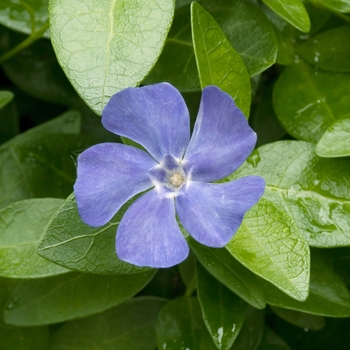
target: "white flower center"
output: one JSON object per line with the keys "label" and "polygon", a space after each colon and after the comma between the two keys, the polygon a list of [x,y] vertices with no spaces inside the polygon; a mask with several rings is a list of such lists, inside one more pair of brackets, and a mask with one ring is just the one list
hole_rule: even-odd
{"label": "white flower center", "polygon": [[186,177],[183,175],[185,174],[175,173],[169,177],[169,180],[171,184],[174,188],[176,190],[180,189],[185,183],[186,181]]}

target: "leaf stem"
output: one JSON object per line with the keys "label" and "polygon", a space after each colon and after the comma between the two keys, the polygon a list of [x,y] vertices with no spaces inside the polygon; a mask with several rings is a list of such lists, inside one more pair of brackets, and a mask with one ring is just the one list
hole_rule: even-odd
{"label": "leaf stem", "polygon": [[28,37],[16,46],[4,54],[0,56],[0,64],[1,64],[12,57],[32,44],[37,40],[41,38],[49,26],[49,20],[47,20],[43,26],[36,31],[32,32]]}
{"label": "leaf stem", "polygon": [[188,285],[187,285],[184,295],[186,297],[191,297],[196,289],[197,285],[196,284],[196,278],[193,278],[190,284]]}

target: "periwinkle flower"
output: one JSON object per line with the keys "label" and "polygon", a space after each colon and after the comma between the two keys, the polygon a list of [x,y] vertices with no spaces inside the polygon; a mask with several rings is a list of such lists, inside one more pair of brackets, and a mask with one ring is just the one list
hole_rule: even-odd
{"label": "periwinkle flower", "polygon": [[193,133],[190,139],[190,123],[188,110],[180,93],[171,84],[163,83],[137,88],[128,88],[113,95],[103,111],[102,123],[107,130],[130,139],[142,145],[147,151],[119,143],[105,143],[94,145],[78,156],[78,176],[74,187],[79,213],[83,221],[91,226],[105,225],[128,200],[141,192],[145,192],[131,204],[122,218],[117,230],[116,251],[120,259],[139,266],[169,267],[179,263],[187,257],[189,250],[186,240],[181,232],[176,219],[176,213],[183,226],[194,239],[208,247],[223,247],[228,243],[242,222],[244,214],[256,203],[263,194],[265,183],[261,177],[249,176],[225,183],[212,183],[231,174],[243,163],[255,146],[256,134],[249,126],[245,117],[228,94],[214,86],[204,87],[199,111]]}

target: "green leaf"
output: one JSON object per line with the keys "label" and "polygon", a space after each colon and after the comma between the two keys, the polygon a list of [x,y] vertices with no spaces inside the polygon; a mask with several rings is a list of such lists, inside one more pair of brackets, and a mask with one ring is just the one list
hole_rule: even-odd
{"label": "green leaf", "polygon": [[150,271],[145,273],[134,275],[121,275],[111,276],[95,275],[79,273],[72,273],[35,280],[23,280],[16,287],[7,303],[6,309],[4,313],[4,321],[9,324],[22,326],[42,325],[61,322],[79,317],[86,316],[100,312],[117,305],[128,299],[140,291],[149,281],[154,275],[155,271]]}
{"label": "green leaf", "polygon": [[0,322],[0,348],[6,350],[4,349],[15,350],[47,350],[49,343],[49,332],[48,327],[16,327],[7,325]]}
{"label": "green leaf", "polygon": [[289,65],[295,62],[295,50],[296,28],[291,25],[284,20],[268,7],[263,5],[261,7],[273,26],[274,32],[277,40],[278,50],[276,60],[277,63],[283,65]]}
{"label": "green leaf", "polygon": [[0,91],[0,109],[4,108],[13,98],[14,96],[12,92],[8,91]]}
{"label": "green leaf", "polygon": [[266,282],[264,286],[266,299],[269,304],[284,308],[308,313],[321,316],[334,317],[350,317],[350,295],[349,291],[339,277],[332,272],[323,264],[313,264],[311,268],[310,293],[306,301],[300,302],[287,296],[276,288]]}
{"label": "green leaf", "polygon": [[321,33],[298,45],[297,50],[298,54],[309,63],[322,69],[335,72],[350,72],[350,26],[343,26],[341,27],[337,27]]}
{"label": "green leaf", "polygon": [[324,7],[330,9],[334,11],[342,12],[346,12],[349,13],[350,11],[350,4],[349,0],[309,0],[317,6]]}
{"label": "green leaf", "polygon": [[334,274],[328,266],[324,262],[313,255],[312,259],[309,297],[303,303],[289,297],[281,292],[276,288],[266,282],[264,283],[265,295],[267,302],[272,305],[284,308],[308,313],[321,316],[334,317],[350,317],[350,293],[346,286],[338,276]]}
{"label": "green leaf", "polygon": [[112,95],[125,88],[138,85],[153,67],[163,47],[172,20],[174,9],[174,0],[161,0],[137,2],[111,0],[107,1],[96,1],[92,0],[73,2],[69,0],[52,0],[49,7],[52,44],[55,50],[58,60],[67,76],[79,94],[92,109],[99,115]]}
{"label": "green leaf", "polygon": [[233,238],[226,247],[229,252],[240,262],[251,271],[272,283],[284,292],[297,300],[305,300],[308,294],[310,271],[310,254],[308,245],[299,232],[299,230],[288,213],[268,200],[262,199],[245,215],[244,220],[242,224]]}
{"label": "green leaf", "polygon": [[[5,0],[1,0],[0,7],[0,24],[1,24],[13,30],[21,32],[25,34],[31,34],[32,32],[33,25],[36,30],[43,26],[48,19],[48,0],[29,0],[21,1]],[[50,36],[49,31],[47,30],[44,36],[49,39]]]}
{"label": "green leaf", "polygon": [[63,199],[31,199],[17,202],[1,210],[0,211],[0,275],[4,277],[15,278],[39,278],[63,273],[69,271],[42,258],[36,254],[36,248],[39,240],[51,218],[63,203]]}
{"label": "green leaf", "polygon": [[68,112],[51,121],[29,130],[15,137],[0,147],[0,208],[4,207],[18,200],[34,197],[54,197],[64,198],[68,196],[74,183],[76,170],[71,157],[73,150],[78,150],[85,146],[81,137],[79,136],[81,120],[80,115],[76,112]]}
{"label": "green leaf", "polygon": [[100,274],[133,274],[148,270],[150,268],[142,268],[122,261],[117,258],[115,250],[115,240],[117,228],[122,216],[131,202],[123,206],[112,220],[104,226],[98,227],[92,227],[82,222],[78,212],[74,193],[68,197],[66,201],[49,223],[44,234],[39,243],[37,252],[44,258],[70,269],[84,272]]}
{"label": "green leaf", "polygon": [[178,265],[180,275],[182,280],[186,287],[186,291],[189,293],[185,296],[187,296],[191,295],[194,289],[196,289],[197,280],[196,271],[196,258],[194,254],[193,254],[191,250],[190,253],[188,257],[183,262]]}
{"label": "green leaf", "polygon": [[216,85],[233,97],[237,105],[248,118],[249,114],[251,95],[251,90],[249,76],[245,66],[239,54],[233,48],[218,25],[213,17],[198,4],[193,2],[191,8],[192,19],[191,20],[194,50],[199,74],[200,83],[202,88],[209,85]]}
{"label": "green leaf", "polygon": [[224,350],[229,350],[237,337],[241,329],[247,308],[247,304],[209,274],[198,262],[196,267],[197,273],[197,282],[198,280],[197,291],[199,300],[201,307],[204,320],[207,328],[217,348]]}
{"label": "green leaf", "polygon": [[290,350],[290,348],[285,341],[281,338],[273,331],[269,328],[265,327],[262,339],[260,344],[257,350]]}
{"label": "green leaf", "polygon": [[118,349],[123,350],[154,350],[156,346],[156,342],[155,325],[157,316],[161,308],[166,303],[164,299],[150,298],[138,298],[127,301],[120,305],[97,315],[91,316],[83,319],[71,321],[65,324],[53,335],[50,350],[91,350],[95,349],[104,350]]}
{"label": "green leaf", "polygon": [[0,126],[1,124],[0,133],[0,143],[7,141],[19,133],[19,123],[18,118],[17,111],[13,102],[12,101],[14,96],[12,92],[8,91],[0,91]]}
{"label": "green leaf", "polygon": [[241,330],[238,336],[231,349],[232,350],[256,350],[258,347],[262,339],[264,328],[264,312],[260,311],[253,308],[248,308],[244,322]]}
{"label": "green leaf", "polygon": [[227,38],[233,47],[241,56],[251,77],[265,70],[270,66],[275,63],[277,52],[277,42],[271,25],[262,11],[248,1],[244,0],[234,0],[229,2],[226,0],[205,0],[200,3],[215,19],[225,34]]}
{"label": "green leaf", "polygon": [[263,309],[265,306],[265,302],[264,297],[260,288],[259,281],[256,276],[243,266],[236,260],[224,249],[211,248],[204,246],[189,238],[188,240],[191,248],[197,257],[200,263],[205,267],[208,272],[229,289],[249,304],[259,309]]}
{"label": "green leaf", "polygon": [[176,298],[178,299],[173,299],[165,305],[159,313],[156,325],[157,341],[158,349],[181,350],[185,349],[198,350],[215,350],[216,348],[208,333],[203,320],[199,303],[197,298]]}
{"label": "green leaf", "polygon": [[280,76],[275,86],[273,97],[275,111],[280,122],[289,134],[298,139],[313,142],[317,142],[329,126],[349,113],[349,105],[347,93],[350,89],[350,80],[348,75],[339,73],[337,74],[319,71],[302,62],[288,66]]}
{"label": "green leaf", "polygon": [[263,0],[264,3],[285,20],[298,29],[303,32],[309,32],[310,28],[310,19],[306,10],[303,4],[300,0]]}
{"label": "green leaf", "polygon": [[[28,94],[38,99],[60,104],[71,105],[80,100],[72,86],[67,79],[58,63],[51,44],[49,40],[40,40],[28,47],[9,60],[5,61],[2,65],[4,72],[13,84]],[[23,38],[16,33],[10,33],[10,39],[14,46],[19,43]]]}
{"label": "green leaf", "polygon": [[350,115],[348,115],[348,118],[341,119],[334,122],[325,132],[318,142],[316,148],[316,152],[318,156],[323,157],[331,157],[329,158],[337,157],[341,157],[350,156]]}
{"label": "green leaf", "polygon": [[232,179],[249,175],[260,175],[266,180],[266,187],[264,197],[282,207],[289,213],[299,228],[301,233],[310,245],[318,247],[333,247],[350,245],[350,194],[349,183],[350,165],[347,158],[328,159],[318,157],[315,153],[315,145],[299,141],[282,141],[266,145],[255,150],[244,165],[227,179]]}
{"label": "green leaf", "polygon": [[273,306],[271,308],[279,317],[292,324],[298,327],[305,328],[311,330],[321,330],[325,325],[325,318],[321,316],[314,315],[298,311],[285,309]]}

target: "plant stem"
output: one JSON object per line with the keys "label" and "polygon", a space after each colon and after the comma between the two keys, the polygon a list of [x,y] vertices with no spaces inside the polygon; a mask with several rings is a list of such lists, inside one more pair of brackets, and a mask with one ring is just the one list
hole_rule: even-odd
{"label": "plant stem", "polygon": [[29,37],[26,38],[26,39],[6,53],[0,56],[0,64],[1,64],[12,57],[32,44],[37,40],[41,38],[49,26],[49,21],[47,20],[43,26],[36,31],[31,33]]}

